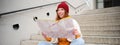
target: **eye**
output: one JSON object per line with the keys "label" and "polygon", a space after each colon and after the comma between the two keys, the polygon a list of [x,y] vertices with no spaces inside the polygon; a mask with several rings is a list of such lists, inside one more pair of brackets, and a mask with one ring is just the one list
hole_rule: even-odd
{"label": "eye", "polygon": [[60,10],[65,10],[63,8]]}

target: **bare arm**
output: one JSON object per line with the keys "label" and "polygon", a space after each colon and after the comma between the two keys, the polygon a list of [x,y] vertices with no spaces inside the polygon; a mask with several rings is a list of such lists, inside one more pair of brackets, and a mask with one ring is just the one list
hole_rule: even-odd
{"label": "bare arm", "polygon": [[50,42],[52,39],[52,38],[47,36],[46,34],[42,33],[43,36],[46,40]]}

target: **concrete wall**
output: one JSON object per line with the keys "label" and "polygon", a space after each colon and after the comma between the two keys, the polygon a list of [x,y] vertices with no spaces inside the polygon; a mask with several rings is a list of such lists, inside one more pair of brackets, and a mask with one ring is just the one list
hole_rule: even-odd
{"label": "concrete wall", "polygon": [[[1,42],[0,40],[0,45],[20,45],[20,40],[30,39],[28,38],[30,38],[30,35],[34,34],[38,34],[38,33],[40,30],[37,24],[33,19],[33,17],[38,17],[38,19],[50,19],[55,20],[56,14],[56,6],[59,4],[53,4],[51,5],[50,5],[42,7],[39,8],[26,11],[19,12],[6,15],[3,15],[0,19],[0,38]],[[17,30],[13,29],[13,25],[15,24],[19,24],[19,29]],[[71,11],[70,15],[71,15],[75,14],[74,10],[71,6],[70,8],[70,13]],[[51,15],[47,16],[46,12],[47,14],[49,11],[49,13]]]}
{"label": "concrete wall", "polygon": [[82,0],[78,0],[74,1],[68,0],[35,0],[37,1],[31,0],[0,0],[0,13],[3,13],[17,10],[24,9],[28,8],[33,7],[44,5],[58,2],[63,1],[67,1],[68,2],[75,7],[77,7],[82,3],[80,2],[85,2]]}
{"label": "concrete wall", "polygon": [[17,10],[24,9],[32,7],[41,6],[39,5],[44,5],[57,2],[60,2],[62,0],[57,1],[59,0],[51,0],[53,1],[49,0],[0,0],[0,13],[8,12]]}
{"label": "concrete wall", "polygon": [[88,7],[90,8],[88,9],[94,10],[92,9],[96,9],[96,0],[85,0],[85,2],[86,2]]}

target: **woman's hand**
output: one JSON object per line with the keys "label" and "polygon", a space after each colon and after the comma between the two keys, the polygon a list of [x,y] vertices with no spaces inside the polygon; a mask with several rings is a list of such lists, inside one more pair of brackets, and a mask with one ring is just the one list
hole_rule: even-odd
{"label": "woman's hand", "polygon": [[73,35],[78,35],[80,33],[76,30],[78,29],[73,29]]}
{"label": "woman's hand", "polygon": [[42,32],[43,37],[48,41],[50,42],[51,40],[51,38],[46,35],[46,34]]}
{"label": "woman's hand", "polygon": [[78,29],[73,29],[73,36],[74,34],[76,39],[80,37],[80,33],[76,30]]}

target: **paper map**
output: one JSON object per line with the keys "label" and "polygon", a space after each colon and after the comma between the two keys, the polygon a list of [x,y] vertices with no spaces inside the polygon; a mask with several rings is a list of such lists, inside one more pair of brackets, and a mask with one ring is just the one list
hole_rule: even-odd
{"label": "paper map", "polygon": [[57,22],[50,20],[38,20],[37,22],[42,32],[46,34],[48,36],[54,38],[75,38],[73,34],[73,30],[74,26],[73,23],[72,18],[68,18],[70,19],[65,19],[58,21],[60,22],[55,21]]}

